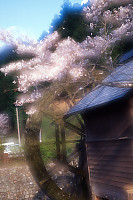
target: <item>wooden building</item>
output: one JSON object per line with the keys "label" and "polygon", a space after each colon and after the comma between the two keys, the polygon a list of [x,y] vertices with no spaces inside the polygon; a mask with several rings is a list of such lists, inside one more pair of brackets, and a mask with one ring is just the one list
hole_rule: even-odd
{"label": "wooden building", "polygon": [[90,178],[90,182],[93,194],[99,198],[96,199],[121,200],[133,200],[133,89],[129,84],[133,83],[133,59],[125,56],[126,58],[123,57],[122,64],[118,67],[99,85],[91,92],[87,95],[79,102],[75,106],[70,109],[66,115],[67,118],[72,115],[81,114],[85,124],[86,136],[86,147],[87,155],[88,171]]}

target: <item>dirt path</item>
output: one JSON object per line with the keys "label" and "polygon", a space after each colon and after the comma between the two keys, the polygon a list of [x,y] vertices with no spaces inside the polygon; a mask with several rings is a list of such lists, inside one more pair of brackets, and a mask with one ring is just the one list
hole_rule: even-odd
{"label": "dirt path", "polygon": [[0,200],[48,200],[48,199],[42,191],[40,191],[33,178],[26,164],[22,164],[21,166],[5,166],[0,168]]}

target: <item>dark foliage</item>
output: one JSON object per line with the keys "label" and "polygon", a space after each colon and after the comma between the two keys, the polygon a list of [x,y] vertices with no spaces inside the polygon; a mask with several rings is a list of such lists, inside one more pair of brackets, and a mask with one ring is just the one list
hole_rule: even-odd
{"label": "dark foliage", "polygon": [[[56,15],[53,20],[49,29],[50,33],[57,31],[60,33],[62,39],[63,38],[67,38],[68,36],[74,39],[75,41],[80,42],[84,40],[88,34],[88,24],[86,20],[85,21],[85,17],[82,12],[85,5],[76,4],[72,5],[69,1],[66,0],[62,6],[62,8],[60,11],[59,15]],[[47,32],[44,31],[40,37],[39,40],[43,39],[47,36]]]}
{"label": "dark foliage", "polygon": [[16,98],[17,92],[16,92],[14,84],[11,82],[13,82],[13,78],[10,76],[6,76],[2,73],[0,73],[0,112],[4,112],[8,113],[11,118],[12,129],[13,128],[14,130],[15,122],[15,118],[16,120],[15,113],[15,107],[14,103]]}
{"label": "dark foliage", "polygon": [[30,53],[25,53],[19,54],[16,52],[16,48],[15,46],[7,45],[9,46],[4,46],[4,47],[0,49],[0,67],[2,67],[2,65],[9,64],[7,63],[14,62],[16,59],[16,61],[24,59],[25,60],[27,60],[32,58],[36,55],[34,55]]}

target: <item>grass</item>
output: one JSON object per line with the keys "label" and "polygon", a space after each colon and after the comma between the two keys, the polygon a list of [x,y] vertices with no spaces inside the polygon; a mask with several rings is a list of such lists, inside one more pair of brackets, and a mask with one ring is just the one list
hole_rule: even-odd
{"label": "grass", "polygon": [[[43,159],[45,163],[48,162],[53,159],[56,158],[56,146],[55,141],[56,143],[55,134],[55,127],[51,120],[45,117],[44,117],[42,121],[42,125],[41,129],[42,133],[42,142],[40,148]],[[65,134],[66,140],[80,140],[80,136],[79,136],[75,133],[74,132],[67,129],[65,129]],[[76,143],[66,143],[66,151],[67,155],[68,155],[74,151]],[[71,121],[74,123],[76,123],[76,120],[74,119]],[[60,142],[61,140],[61,135],[59,132]],[[62,145],[60,145],[60,148],[62,152]]]}
{"label": "grass", "polygon": [[44,163],[46,163],[50,161],[56,157],[56,146],[52,144],[52,145],[41,144],[40,147],[41,154],[43,159]]}
{"label": "grass", "polygon": [[[41,153],[43,158],[44,162],[48,162],[54,158],[56,157],[56,146],[55,141],[56,143],[55,132],[55,127],[51,120],[49,118],[45,117],[44,117],[42,121],[41,131],[42,133],[42,142],[40,146]],[[16,145],[18,142],[18,137],[17,132],[15,132],[3,138],[3,143],[8,142],[14,142]],[[65,132],[66,140],[79,140],[80,138],[77,134],[72,131],[65,129]],[[68,155],[73,152],[74,149],[76,144],[74,143],[66,143],[66,151],[67,155]],[[21,147],[23,149],[24,140],[24,136],[21,136],[21,141],[22,147],[21,146],[20,148],[20,152],[21,152]],[[13,153],[17,155],[18,151],[17,149],[13,149]],[[71,123],[76,123],[76,120],[74,119],[69,119],[73,122]],[[60,138],[60,142],[61,140],[61,134],[59,134]],[[46,141],[46,143],[48,142],[50,144],[44,144]],[[62,149],[62,145],[60,145],[61,150]],[[2,151],[1,149],[0,151]]]}
{"label": "grass", "polygon": [[52,125],[52,120],[51,120],[48,118],[44,117],[42,121],[41,132],[42,130],[42,142],[53,141],[51,140],[55,141],[55,128],[53,124]]}

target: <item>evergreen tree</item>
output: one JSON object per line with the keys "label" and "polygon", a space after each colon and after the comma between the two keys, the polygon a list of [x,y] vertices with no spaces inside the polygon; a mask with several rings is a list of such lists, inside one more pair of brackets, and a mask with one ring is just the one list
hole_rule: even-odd
{"label": "evergreen tree", "polygon": [[17,96],[17,92],[15,91],[17,91],[14,84],[13,85],[13,80],[12,76],[8,75],[10,76],[5,76],[4,74],[0,72],[0,112],[4,112],[8,114],[9,114],[11,122],[11,126],[14,130],[16,121],[16,115],[14,102],[15,102]]}

